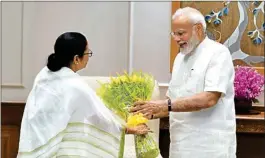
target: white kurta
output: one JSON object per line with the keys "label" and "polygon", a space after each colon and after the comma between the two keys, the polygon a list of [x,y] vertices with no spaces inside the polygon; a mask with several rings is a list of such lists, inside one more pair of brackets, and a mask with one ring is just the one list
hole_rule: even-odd
{"label": "white kurta", "polygon": [[221,92],[222,95],[217,104],[213,107],[195,112],[170,112],[170,137],[171,141],[170,148],[170,158],[177,158],[232,158],[236,157],[236,128],[234,104],[234,89],[233,85],[234,77],[234,69],[231,56],[229,50],[224,46],[207,38],[189,55],[178,54],[174,62],[173,72],[168,91],[168,96],[173,99],[180,97],[191,96],[204,91],[214,91]]}
{"label": "white kurta", "polygon": [[70,157],[85,157],[89,158],[98,157],[115,158],[119,157],[121,137],[123,135],[122,126],[113,113],[105,107],[105,106],[90,87],[81,79],[79,75],[75,73],[69,68],[63,68],[57,72],[50,72],[46,66],[36,77],[33,88],[27,100],[22,122],[20,137],[18,158],[31,158]]}

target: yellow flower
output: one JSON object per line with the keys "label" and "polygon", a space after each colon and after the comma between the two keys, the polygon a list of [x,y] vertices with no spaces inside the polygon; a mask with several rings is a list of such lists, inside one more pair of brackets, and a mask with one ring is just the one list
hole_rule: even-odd
{"label": "yellow flower", "polygon": [[148,119],[145,118],[141,112],[140,114],[132,115],[129,116],[127,122],[127,126],[129,127],[133,127],[139,125],[139,124],[143,124],[148,122]]}
{"label": "yellow flower", "polygon": [[113,84],[119,84],[120,83],[120,79],[118,78],[112,78],[111,76],[111,84],[115,83]]}
{"label": "yellow flower", "polygon": [[137,82],[137,78],[139,78],[135,75],[132,75],[131,78],[132,82]]}
{"label": "yellow flower", "polygon": [[110,77],[110,83],[114,83],[115,81],[114,82],[115,78],[111,77]]}
{"label": "yellow flower", "polygon": [[122,82],[126,82],[127,80],[126,76],[121,76],[120,79]]}

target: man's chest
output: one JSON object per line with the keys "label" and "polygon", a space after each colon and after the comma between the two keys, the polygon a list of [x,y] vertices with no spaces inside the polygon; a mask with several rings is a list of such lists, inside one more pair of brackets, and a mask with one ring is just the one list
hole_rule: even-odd
{"label": "man's chest", "polygon": [[200,54],[200,56],[196,56],[192,58],[187,58],[183,57],[183,58],[179,60],[174,64],[172,76],[169,86],[169,90],[175,93],[174,96],[187,96],[192,95],[196,93],[202,92],[204,89],[205,76],[206,76],[208,64],[211,61],[207,58]]}

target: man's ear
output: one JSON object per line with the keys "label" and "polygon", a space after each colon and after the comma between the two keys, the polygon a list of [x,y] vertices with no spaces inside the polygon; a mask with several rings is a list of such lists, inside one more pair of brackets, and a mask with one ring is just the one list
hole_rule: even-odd
{"label": "man's ear", "polygon": [[199,24],[196,24],[195,29],[197,33],[197,34],[200,38],[201,35],[202,37],[204,33],[203,26],[201,23],[197,23]]}
{"label": "man's ear", "polygon": [[203,32],[203,25],[200,23],[199,22],[196,26],[198,32]]}

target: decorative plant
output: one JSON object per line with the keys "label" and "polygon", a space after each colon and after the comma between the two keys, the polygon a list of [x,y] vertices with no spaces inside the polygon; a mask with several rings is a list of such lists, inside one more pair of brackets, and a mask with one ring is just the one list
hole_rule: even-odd
{"label": "decorative plant", "polygon": [[253,20],[254,22],[255,30],[251,31],[248,31],[248,35],[252,40],[253,43],[258,45],[261,44],[264,38],[264,37],[261,32],[265,30],[265,25],[264,21],[261,27],[260,25],[260,29],[257,25],[257,17],[260,11],[261,11],[264,17],[264,1],[260,3],[257,1],[255,1],[252,3],[255,7],[252,12],[254,16],[253,15],[254,20]]}
{"label": "decorative plant", "polygon": [[263,90],[264,82],[264,76],[263,76],[256,71],[253,67],[243,66],[237,66],[235,69],[235,77],[234,82],[235,94],[235,98],[239,100],[246,100],[254,102],[258,102],[258,100],[256,98],[260,95]]}
{"label": "decorative plant", "polygon": [[221,17],[222,19],[223,15],[227,16],[229,12],[229,6],[230,2],[229,1],[227,2],[223,2],[224,6],[222,9],[217,12],[216,13],[213,9],[210,13],[211,14],[206,15],[205,18],[206,22],[209,23],[213,22],[216,26],[221,24],[222,22]]}
{"label": "decorative plant", "polygon": [[[265,10],[265,1],[238,1],[234,3],[231,3],[231,0],[225,0],[218,2],[220,6],[213,8],[207,13],[204,16],[206,22],[210,29],[207,29],[207,36],[211,39],[215,40],[216,38],[211,31],[215,26],[216,30],[221,30],[221,34],[227,34],[226,29],[220,27],[224,22],[226,18],[234,14],[238,14],[238,23],[236,27],[231,29],[234,31],[225,39],[221,36],[222,42],[230,51],[232,56],[232,60],[240,60],[249,66],[253,66],[253,64],[262,63],[265,61],[264,54],[257,55],[253,53],[252,49],[246,52],[241,48],[242,44],[241,43],[245,33],[249,39],[250,38],[251,42],[258,47],[263,47],[265,40],[264,36],[265,26],[264,20]],[[206,8],[204,6],[200,8],[196,6],[196,1],[192,4],[198,9],[202,11]],[[230,21],[229,23],[230,19],[224,23],[226,24],[224,25],[231,26]],[[238,8],[236,11],[236,3]]]}
{"label": "decorative plant", "polygon": [[[248,38],[249,36],[252,40],[253,44],[259,45],[263,43],[264,41],[264,36],[262,35],[262,31],[263,33],[265,29],[265,25],[264,20],[260,27],[257,24],[257,18],[260,12],[261,16],[264,16],[264,1],[255,1],[251,3],[253,4],[251,5],[255,8],[251,11],[253,15],[253,21],[255,28],[250,31],[247,32]],[[216,26],[218,26],[222,24],[222,20],[223,16],[227,16],[229,12],[229,8],[230,0],[226,0],[223,2],[224,6],[224,7],[216,12],[213,9],[209,14],[205,15],[205,19],[208,24],[212,23]]]}

